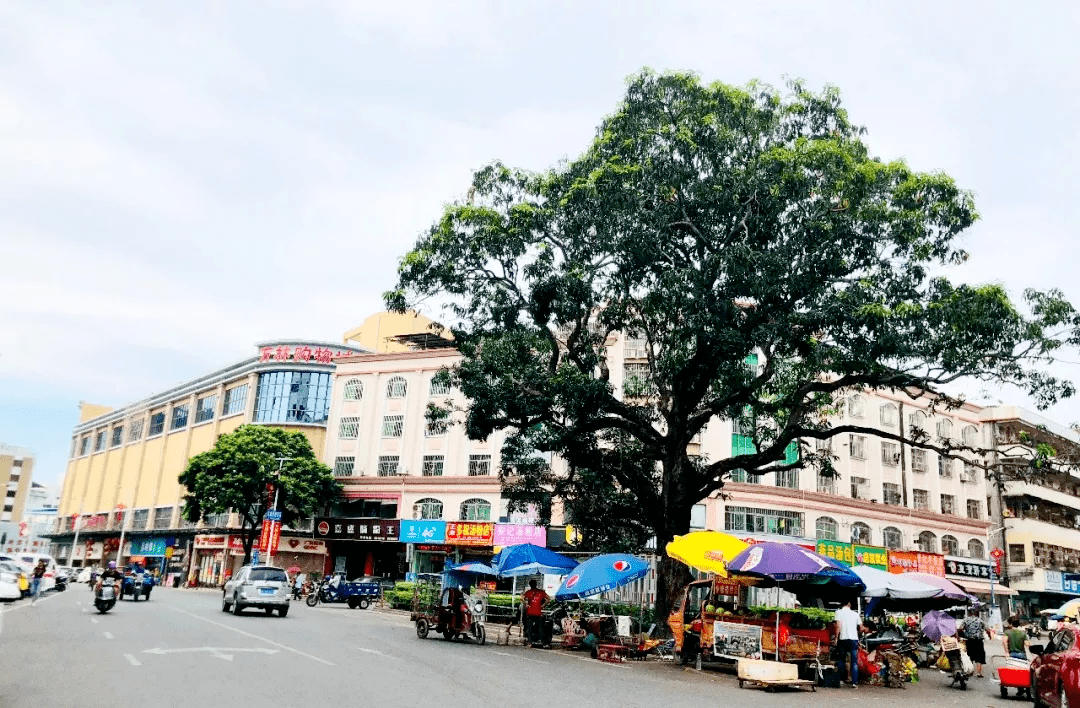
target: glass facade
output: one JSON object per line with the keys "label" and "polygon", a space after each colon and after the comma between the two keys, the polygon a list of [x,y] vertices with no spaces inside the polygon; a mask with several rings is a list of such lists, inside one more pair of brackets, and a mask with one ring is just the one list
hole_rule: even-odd
{"label": "glass facade", "polygon": [[291,371],[275,371],[259,375],[255,406],[254,420],[258,422],[273,423],[325,423],[328,417],[331,395],[330,373],[322,373]]}

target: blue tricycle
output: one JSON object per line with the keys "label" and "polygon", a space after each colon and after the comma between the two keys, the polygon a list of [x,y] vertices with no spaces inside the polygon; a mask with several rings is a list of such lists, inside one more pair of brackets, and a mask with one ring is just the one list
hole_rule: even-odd
{"label": "blue tricycle", "polygon": [[324,579],[317,589],[309,594],[306,600],[307,607],[315,607],[319,602],[328,603],[347,603],[351,609],[367,609],[372,601],[378,599],[381,593],[381,586],[377,583],[366,583],[346,581],[342,574],[335,574]]}

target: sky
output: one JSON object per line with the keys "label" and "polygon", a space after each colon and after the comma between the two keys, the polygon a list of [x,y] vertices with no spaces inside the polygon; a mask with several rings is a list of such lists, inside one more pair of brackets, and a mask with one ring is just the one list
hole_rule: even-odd
{"label": "sky", "polygon": [[[652,2],[371,2],[292,0],[82,3],[0,0],[0,442],[29,447],[38,454],[36,480],[50,485],[61,481],[80,400],[120,406],[251,355],[258,340],[299,337],[333,341],[382,306],[381,293],[394,285],[396,263],[447,203],[466,194],[473,171],[494,160],[537,171],[584,151],[602,117],[615,110],[629,75],[643,68],[689,71],[731,84],[799,77],[815,88],[837,85],[854,122],[866,126],[872,153],[926,171],[943,170],[973,192],[982,218],[963,238],[972,259],[948,273],[955,281],[1003,283],[1016,298],[1028,287],[1057,287],[1078,304],[1080,113],[1080,3],[1070,2]],[[1019,392],[971,387],[970,397],[1033,407]],[[1044,413],[1061,424],[1080,422],[1080,401],[1070,400]],[[1080,354],[1069,352],[1055,373],[1080,380]]]}

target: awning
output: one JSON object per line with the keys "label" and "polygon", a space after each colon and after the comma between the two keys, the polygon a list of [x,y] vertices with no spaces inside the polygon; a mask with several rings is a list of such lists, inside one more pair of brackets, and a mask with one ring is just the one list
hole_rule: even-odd
{"label": "awning", "polygon": [[[963,580],[952,578],[950,580],[968,592],[981,595],[990,595],[990,583],[985,581],[966,579]],[[997,596],[1013,596],[1018,594],[1017,591],[997,583],[994,583],[994,594]]]}

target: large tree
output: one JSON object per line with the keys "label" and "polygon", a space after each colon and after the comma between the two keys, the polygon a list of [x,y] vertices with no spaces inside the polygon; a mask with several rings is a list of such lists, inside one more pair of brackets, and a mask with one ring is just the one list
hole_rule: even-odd
{"label": "large tree", "polygon": [[338,495],[340,488],[329,467],[318,460],[306,436],[301,432],[256,425],[243,425],[231,433],[220,436],[212,449],[192,457],[178,480],[187,487],[183,516],[192,523],[207,515],[236,512],[241,518],[245,565],[250,561],[252,546],[261,531],[263,515],[274,499],[267,491],[271,484],[277,493],[277,509],[282,511],[282,523],[287,525],[298,519],[303,519],[322,509]]}
{"label": "large tree", "polygon": [[[476,172],[468,197],[451,205],[401,262],[397,287],[385,296],[391,310],[437,303],[465,358],[451,374],[468,399],[465,428],[472,439],[507,430],[501,473],[514,504],[561,499],[571,520],[601,531],[620,518],[629,521],[615,543],[642,537],[635,523],[655,535],[659,552],[674,535],[688,531],[692,506],[720,488],[736,468],[755,476],[812,464],[830,474],[832,457],[811,442],[844,433],[863,433],[901,441],[901,436],[836,420],[845,393],[861,388],[887,389],[930,398],[935,406],[958,405],[941,387],[966,379],[1016,385],[1044,406],[1073,393],[1072,385],[1043,373],[1078,318],[1059,292],[1024,292],[1024,309],[1011,302],[1004,286],[953,284],[945,273],[967,258],[958,238],[977,218],[972,196],[943,173],[918,173],[903,163],[874,157],[832,88],[817,93],[794,81],[781,91],[764,85],[703,84],[695,75],[642,73],[630,79],[626,96],[581,157],[536,174],[494,163]],[[610,384],[606,352],[618,331],[644,339],[648,375],[619,391]],[[691,458],[687,447],[708,422],[732,419],[753,441],[741,453],[716,459]],[[657,610],[666,613],[686,571],[666,558],[660,566]],[[914,429],[905,442],[956,456],[960,446]],[[567,466],[556,474],[535,451],[556,453]]]}

